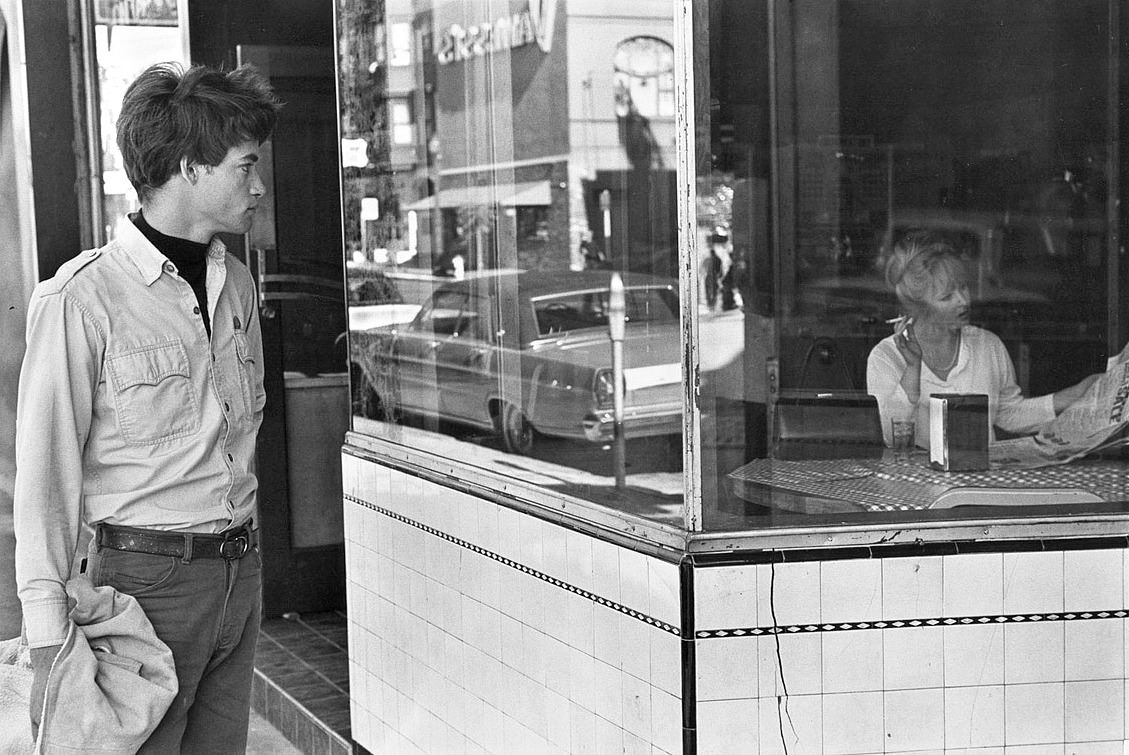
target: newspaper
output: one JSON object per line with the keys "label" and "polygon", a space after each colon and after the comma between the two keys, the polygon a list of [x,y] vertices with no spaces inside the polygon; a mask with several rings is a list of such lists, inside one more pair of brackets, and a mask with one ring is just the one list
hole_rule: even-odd
{"label": "newspaper", "polygon": [[1036,435],[991,443],[990,456],[992,468],[1034,468],[1066,463],[1094,452],[1122,444],[1126,440],[1119,436],[1129,420],[1129,344],[1118,355],[1108,360],[1106,371],[1092,384],[1084,395],[1041,429]]}

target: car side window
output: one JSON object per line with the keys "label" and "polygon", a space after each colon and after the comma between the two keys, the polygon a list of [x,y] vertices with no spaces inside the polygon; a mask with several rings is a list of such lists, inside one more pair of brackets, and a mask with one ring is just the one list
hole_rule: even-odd
{"label": "car side window", "polygon": [[429,305],[420,313],[413,326],[414,330],[439,336],[452,336],[459,332],[461,314],[466,304],[467,294],[460,292],[443,291],[435,293]]}
{"label": "car side window", "polygon": [[586,328],[606,326],[607,322],[606,305],[606,291],[591,291],[557,296],[545,297],[534,300],[534,309],[537,322],[538,335],[544,336]]}
{"label": "car side window", "polygon": [[[608,327],[608,295],[605,289],[536,299],[534,305],[539,335],[544,336],[587,328]],[[625,289],[625,312],[628,322],[643,323],[671,322],[677,320],[677,297],[670,289],[650,287]]]}

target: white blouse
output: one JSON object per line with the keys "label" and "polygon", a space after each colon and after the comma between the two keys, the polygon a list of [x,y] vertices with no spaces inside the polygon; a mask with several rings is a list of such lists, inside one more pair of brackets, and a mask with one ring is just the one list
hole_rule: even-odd
{"label": "white blouse", "polygon": [[995,440],[994,427],[999,427],[1012,433],[1023,434],[1032,433],[1054,418],[1053,394],[1032,398],[1024,398],[1016,381],[1013,363],[1003,343],[994,333],[972,325],[962,327],[960,348],[956,363],[946,379],[942,380],[923,362],[921,370],[920,399],[913,405],[899,382],[908,364],[896,347],[893,334],[882,340],[870,352],[867,367],[867,391],[877,399],[886,443],[891,443],[890,419],[911,417],[915,419],[916,444],[923,448],[929,448],[929,396],[942,393],[967,393],[986,394],[989,398],[990,439]]}

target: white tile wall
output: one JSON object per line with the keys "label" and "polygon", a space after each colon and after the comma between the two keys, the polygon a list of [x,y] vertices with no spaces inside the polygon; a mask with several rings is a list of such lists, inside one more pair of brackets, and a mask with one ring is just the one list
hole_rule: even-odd
{"label": "white tile wall", "polygon": [[840,562],[829,562],[818,564],[820,568],[820,580],[819,621],[827,623],[834,623],[848,621],[873,621],[882,619],[882,561],[875,559]]}
{"label": "white tile wall", "polygon": [[883,714],[886,736],[884,751],[903,751],[942,750],[945,745],[945,730],[944,690],[940,688],[888,691],[883,694]]}
{"label": "white tile wall", "polygon": [[757,590],[759,585],[758,574],[762,567],[752,566],[731,566],[733,567],[698,569],[694,574],[695,606],[695,625],[699,628],[721,628],[754,627],[772,622],[771,620],[763,621],[759,618]]}
{"label": "white tile wall", "polygon": [[1121,679],[1124,675],[1125,639],[1125,619],[1112,618],[1069,622],[1064,625],[1065,647],[1065,665],[1064,672],[1066,681]]}
{"label": "white tile wall", "polygon": [[[765,638],[770,642],[779,641],[778,648],[768,647],[769,652],[775,651],[775,656],[769,656],[775,663],[770,667],[774,673],[765,675],[758,674],[763,694],[781,695],[786,693],[790,695],[819,695],[823,690],[823,680],[822,676],[823,656],[822,637],[818,632],[792,635],[781,635],[775,638]],[[767,692],[769,685],[773,691]],[[699,689],[697,693],[702,694],[703,690]]]}
{"label": "white tile wall", "polygon": [[[708,567],[695,571],[697,630],[748,628],[781,626],[1027,614],[1039,620],[714,637],[696,640],[698,744],[701,753],[736,751],[770,753],[963,752],[1125,754],[1129,633],[1122,617],[1048,620],[1045,614],[1124,609],[1129,596],[1127,552],[1114,549]],[[358,503],[346,502],[346,526],[353,730],[358,742],[374,752],[510,752],[671,754],[681,751],[681,641],[677,636]],[[343,460],[345,492],[592,593],[677,626],[680,616],[678,566],[347,456]]]}
{"label": "white tile wall", "polygon": [[[1046,614],[1125,609],[1128,590],[1124,574],[1129,562],[1122,550],[1049,552],[981,554],[822,563],[702,567],[695,571],[696,630],[703,631],[771,626],[774,606],[779,626],[923,619],[917,626],[713,637],[696,640],[699,711],[710,705],[707,724],[724,708],[743,711],[756,693],[758,753],[821,752],[1114,753],[1124,755],[1128,732],[1129,618],[1050,619]],[[944,618],[1022,615],[1025,620],[944,624]],[[718,735],[699,730],[699,744],[720,746]],[[769,581],[775,568],[775,584],[770,601]],[[780,718],[786,700],[788,715]]]}
{"label": "white tile wall", "polygon": [[823,736],[824,752],[831,754],[846,753],[866,753],[883,752],[883,692],[853,692],[823,695]]}
{"label": "white tile wall", "polygon": [[721,755],[734,752],[739,743],[755,743],[758,738],[758,706],[755,700],[716,701],[702,702],[697,706],[698,742],[698,752],[702,755]]}
{"label": "white tile wall", "polygon": [[1003,569],[1004,613],[1011,614],[1058,612],[1063,611],[1064,575],[1064,552],[1011,553],[1003,554]]}
{"label": "white tile wall", "polygon": [[942,592],[943,598],[943,615],[951,617],[997,615],[1003,612],[1002,554],[973,554],[956,557],[943,558]]}
{"label": "white tile wall", "polygon": [[[566,529],[561,526],[345,455],[342,462],[345,493],[490,552],[485,554],[352,501],[346,501],[346,550],[353,733],[359,744],[374,752],[592,753],[621,752],[649,755],[682,751],[681,642],[678,636],[593,600],[596,595],[678,627],[680,618],[678,566]],[[507,559],[585,591],[582,596],[498,560]]]}
{"label": "white tile wall", "polygon": [[[760,624],[771,625],[773,615],[779,625],[819,623],[820,619],[820,562],[800,562],[775,564],[758,567],[757,599]],[[695,601],[705,599],[695,591]]]}
{"label": "white tile wall", "polygon": [[945,741],[947,747],[957,749],[974,748],[1003,747],[1005,739],[1004,732],[1004,687],[1000,685],[982,686],[952,687],[944,689],[944,701]]}
{"label": "white tile wall", "polygon": [[944,678],[946,687],[993,685],[1004,683],[1004,627],[998,624],[967,626],[947,626],[943,627],[944,647]]}
{"label": "white tile wall", "polygon": [[814,636],[822,639],[822,692],[827,693],[862,691],[879,691],[883,689],[883,635],[881,631],[867,630],[821,632]]}
{"label": "white tile wall", "polygon": [[749,639],[744,637],[730,637],[698,642],[696,660],[697,686],[699,693],[697,697],[699,702],[733,699],[746,699],[758,697],[758,665],[755,658],[749,658],[744,650],[750,646]]}
{"label": "white tile wall", "polygon": [[1069,551],[1065,553],[1064,571],[1065,575],[1064,611],[1083,611],[1116,609],[1125,607],[1124,598],[1124,554],[1117,550],[1099,550],[1095,551]]}
{"label": "white tile wall", "polygon": [[1065,711],[1064,684],[1012,684],[1005,688],[1005,741],[1007,745],[1056,744],[1065,742],[1065,717],[1060,711]]}
{"label": "white tile wall", "polygon": [[1065,714],[1065,733],[1067,742],[1087,742],[1118,739],[1124,736],[1125,685],[1120,679],[1099,681],[1069,682],[1064,686]]}
{"label": "white tile wall", "polygon": [[761,698],[758,702],[759,719],[758,724],[758,744],[763,755],[782,755],[796,753],[822,753],[825,743],[824,734],[823,701],[822,695],[795,695],[781,698]]}
{"label": "white tile wall", "polygon": [[944,631],[942,627],[923,626],[881,630],[882,638],[883,688],[887,690],[898,690],[936,688],[944,687]]}

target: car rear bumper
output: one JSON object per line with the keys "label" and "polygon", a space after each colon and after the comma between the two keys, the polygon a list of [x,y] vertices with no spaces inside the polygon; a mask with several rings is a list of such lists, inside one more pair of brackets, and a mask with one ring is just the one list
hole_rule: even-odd
{"label": "car rear bumper", "polygon": [[[625,410],[624,425],[625,437],[632,438],[682,433],[682,416],[681,405],[675,405]],[[602,442],[614,440],[615,435],[615,424],[613,412],[609,410],[604,410],[586,416],[582,422],[584,437],[591,442]]]}

